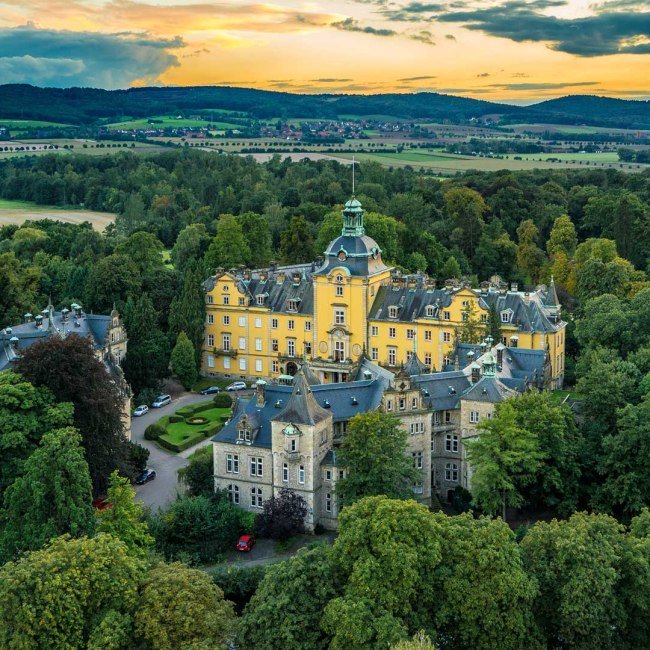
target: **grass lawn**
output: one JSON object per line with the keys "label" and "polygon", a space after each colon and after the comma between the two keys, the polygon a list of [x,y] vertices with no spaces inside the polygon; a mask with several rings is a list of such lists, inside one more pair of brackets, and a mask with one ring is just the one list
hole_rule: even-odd
{"label": "grass lawn", "polygon": [[[213,122],[209,120],[201,119],[195,119],[179,118],[172,116],[153,116],[149,118],[142,118],[107,124],[105,126],[110,129],[127,129],[168,128],[183,128],[202,127],[211,125],[218,129],[238,129],[238,125],[222,121]],[[149,122],[153,120],[153,125]]]}
{"label": "grass lawn", "polygon": [[[172,451],[179,452],[184,450],[205,439],[208,431],[213,436],[215,428],[221,428],[223,423],[222,418],[230,414],[230,407],[222,408],[216,407],[204,410],[199,408],[211,404],[211,399],[201,403],[179,409],[179,415],[186,418],[191,417],[207,418],[207,422],[203,424],[188,424],[185,420],[170,423],[170,416],[165,416],[156,422],[166,429],[167,433],[159,438],[163,447]],[[198,408],[200,410],[192,416],[189,412]]]}
{"label": "grass lawn", "polygon": [[24,120],[9,118],[0,118],[0,125],[5,126],[11,130],[20,129],[26,129],[44,127],[68,127],[73,125],[61,123],[37,120]]}
{"label": "grass lawn", "polygon": [[204,389],[213,386],[217,386],[223,389],[235,380],[219,380],[213,377],[200,377],[197,381],[192,388],[192,392],[199,392]]}

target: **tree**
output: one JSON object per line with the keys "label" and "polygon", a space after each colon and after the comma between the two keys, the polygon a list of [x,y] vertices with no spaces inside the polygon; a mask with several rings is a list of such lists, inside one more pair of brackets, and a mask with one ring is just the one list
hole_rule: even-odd
{"label": "tree", "polygon": [[246,212],[238,217],[243,232],[250,251],[250,263],[252,267],[259,268],[267,266],[272,257],[272,241],[270,228],[268,222],[263,215],[252,212]]}
{"label": "tree", "polygon": [[180,563],[167,565],[163,564],[151,569],[140,586],[140,596],[134,619],[136,635],[150,647],[162,650],[174,650],[178,648],[212,648],[227,649],[234,625],[234,613],[232,603],[224,600],[223,593],[203,571],[192,569]]}
{"label": "tree", "polygon": [[0,286],[4,289],[0,293],[0,326],[5,326],[21,321],[23,314],[31,309],[35,302],[40,272],[34,267],[21,268],[19,261],[13,252],[2,252],[0,256]]}
{"label": "tree", "polygon": [[577,244],[577,236],[575,227],[569,216],[563,215],[555,219],[554,224],[549,236],[547,243],[547,250],[549,255],[552,256],[560,252],[565,253],[568,257],[572,257],[575,251]]}
{"label": "tree", "polygon": [[[132,647],[130,614],[136,602],[138,581],[141,570],[141,564],[128,554],[126,545],[108,535],[99,535],[93,538],[72,539],[65,537],[57,538],[44,549],[26,554],[15,562],[10,562],[0,567],[0,593],[4,594],[0,602],[0,647],[45,649],[54,648],[115,648]],[[114,645],[87,645],[90,639],[104,634],[108,625],[116,641]]]}
{"label": "tree", "polygon": [[68,533],[76,537],[92,534],[95,528],[95,521],[92,506],[92,486],[79,435],[72,427],[47,432],[43,437],[39,446],[25,462],[23,475],[16,479],[7,489],[4,496],[3,508],[0,512],[3,529],[0,539],[2,551],[1,555],[6,559],[14,557],[26,550],[37,550],[54,537]]}
{"label": "tree", "polygon": [[305,527],[305,519],[308,509],[305,499],[294,491],[287,488],[282,488],[277,496],[273,496],[265,501],[262,512],[257,515],[255,522],[255,530],[257,535],[261,537],[267,537],[278,540],[285,540],[295,535],[304,533]]}
{"label": "tree", "polygon": [[196,365],[195,353],[194,346],[183,330],[179,335],[175,346],[171,354],[171,366],[173,372],[186,390],[190,390],[196,381],[198,376]]}
{"label": "tree", "polygon": [[179,234],[171,251],[171,256],[175,269],[184,274],[188,266],[202,260],[210,244],[210,239],[205,225],[201,223],[194,223],[185,227]]}
{"label": "tree", "polygon": [[430,638],[422,630],[415,634],[411,640],[401,641],[391,646],[391,650],[435,650],[435,647]]}
{"label": "tree", "polygon": [[431,580],[422,580],[422,576],[432,576],[441,562],[441,541],[439,525],[426,507],[413,501],[392,500],[383,496],[364,498],[343,510],[339,517],[339,535],[334,544],[332,554],[340,595],[329,602],[323,612],[322,627],[332,638],[330,646],[333,650],[348,648],[369,649],[386,648],[420,629],[431,635],[434,634],[432,614],[440,598]]}
{"label": "tree", "polygon": [[477,191],[464,187],[456,187],[445,193],[444,200],[445,212],[452,224],[452,239],[457,244],[470,260],[472,260],[484,226],[483,214],[488,210],[483,198]]}
{"label": "tree", "polygon": [[164,248],[162,243],[152,233],[140,231],[130,235],[127,240],[119,244],[115,249],[115,253],[129,258],[134,261],[141,275],[147,273],[154,271],[163,267],[162,253]]}
{"label": "tree", "polygon": [[204,338],[204,330],[206,317],[205,298],[202,288],[203,274],[202,264],[189,264],[185,273],[181,293],[172,300],[169,318],[169,332],[175,335],[185,332],[194,347],[195,357],[195,367],[200,367],[201,354]]}
{"label": "tree", "polygon": [[109,312],[114,304],[123,305],[129,297],[137,296],[141,287],[140,275],[136,264],[128,257],[124,255],[114,254],[104,258],[91,268],[86,286],[84,304],[88,311],[93,310],[100,313]]}
{"label": "tree", "polygon": [[125,202],[123,212],[118,217],[116,221],[120,231],[126,234],[133,232],[144,225],[146,221],[146,216],[144,203],[139,193],[131,193]]}
{"label": "tree", "polygon": [[543,648],[533,620],[531,607],[537,591],[535,581],[526,574],[515,536],[505,522],[482,517],[476,520],[469,513],[451,518],[443,514],[433,515],[439,525],[442,560],[431,578],[434,592],[438,594],[438,602],[433,613],[436,628],[445,648],[471,648],[490,650],[495,647],[514,650],[525,646]]}
{"label": "tree", "polygon": [[107,487],[109,474],[116,468],[127,470],[129,453],[123,417],[125,387],[109,380],[105,366],[97,359],[90,340],[72,334],[63,339],[55,337],[31,345],[16,362],[16,369],[35,385],[48,388],[59,401],[72,403],[74,407],[74,425],[81,435],[85,456],[88,463],[94,494],[102,494]]}
{"label": "tree", "polygon": [[519,489],[532,481],[539,469],[541,458],[538,439],[530,432],[517,426],[515,407],[508,400],[497,405],[495,417],[483,421],[478,426],[480,432],[476,438],[466,440],[465,444],[468,450],[468,460],[472,468],[471,492],[478,507],[490,514],[500,513],[504,521],[506,520],[506,507],[511,506],[519,506],[525,503]]}
{"label": "tree", "polygon": [[567,521],[537,522],[527,533],[520,544],[527,572],[539,583],[539,591],[533,606],[534,615],[550,647],[593,648],[630,647],[618,643],[628,620],[620,592],[625,583],[625,551],[623,529],[615,520],[607,516],[576,513]]}
{"label": "tree", "polygon": [[297,264],[312,261],[314,257],[313,238],[310,227],[304,217],[296,215],[292,217],[288,227],[282,232],[280,240],[280,256],[283,261],[289,264]]}
{"label": "tree", "polygon": [[189,464],[178,470],[178,477],[187,487],[188,494],[191,496],[200,496],[211,497],[214,493],[214,465],[213,450],[211,446],[198,448],[189,458]]}
{"label": "tree", "polygon": [[336,488],[337,495],[341,503],[347,506],[366,496],[383,495],[392,498],[412,498],[412,487],[421,477],[406,454],[407,434],[393,415],[377,412],[370,412],[354,416],[349,422],[348,428],[337,455],[337,460],[346,470],[346,477],[338,481]]}
{"label": "tree", "polygon": [[23,474],[25,461],[37,447],[44,434],[55,429],[72,425],[73,421],[73,406],[69,403],[56,403],[49,389],[35,387],[19,374],[9,370],[0,373],[0,502],[7,487]]}
{"label": "tree", "polygon": [[[282,647],[304,650],[326,649],[330,641],[321,628],[321,619],[326,605],[336,594],[334,582],[334,568],[330,558],[331,552],[327,546],[321,545],[311,549],[302,549],[289,560],[271,565],[252,598],[246,607],[239,622],[237,640],[241,647],[269,650]],[[282,619],[282,626],[276,623]]]}
{"label": "tree", "polygon": [[462,271],[458,262],[454,256],[450,256],[446,261],[441,271],[442,276],[446,279],[458,279],[462,276]]}
{"label": "tree", "polygon": [[169,357],[169,342],[166,336],[159,328],[157,322],[157,315],[152,303],[147,294],[142,294],[137,301],[131,300],[127,303],[124,313],[125,326],[129,337],[129,344],[126,357],[123,366],[126,377],[136,395],[145,390],[157,390],[160,384],[161,379],[168,375]]}
{"label": "tree", "polygon": [[205,263],[208,269],[213,272],[215,268],[220,267],[227,269],[234,268],[241,264],[246,264],[250,258],[251,252],[243,232],[242,226],[235,216],[231,214],[221,214],[217,222],[216,233],[205,255]]}
{"label": "tree", "polygon": [[539,234],[539,230],[532,220],[525,220],[517,228],[518,241],[517,256],[517,264],[522,273],[529,278],[533,282],[537,282],[541,274],[543,266],[546,260],[544,253],[537,245],[537,241]]}
{"label": "tree", "polygon": [[487,330],[488,328],[488,334],[494,342],[501,342],[503,337],[501,316],[495,302],[489,309]]}
{"label": "tree", "polygon": [[462,309],[462,323],[458,330],[458,341],[464,343],[477,344],[483,339],[486,332],[485,325],[482,323],[478,314],[475,301],[469,300],[467,306]]}
{"label": "tree", "polygon": [[[631,319],[627,303],[613,294],[604,294],[585,301],[581,317],[577,319],[575,334],[582,348],[595,348],[600,347],[623,350],[628,342],[627,329]],[[638,341],[635,331],[634,342]]]}
{"label": "tree", "polygon": [[110,535],[122,541],[127,546],[129,554],[138,557],[143,557],[154,541],[153,537],[149,534],[147,525],[143,520],[143,507],[141,503],[134,501],[135,492],[127,479],[119,476],[116,469],[110,476],[107,494],[107,500],[110,505],[97,513],[98,519],[97,532]]}

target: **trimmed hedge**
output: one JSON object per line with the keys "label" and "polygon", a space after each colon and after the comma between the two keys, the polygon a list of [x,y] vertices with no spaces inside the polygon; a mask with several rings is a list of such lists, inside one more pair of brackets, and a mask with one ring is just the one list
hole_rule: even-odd
{"label": "trimmed hedge", "polygon": [[145,440],[157,440],[163,435],[167,433],[166,429],[162,426],[155,423],[150,425],[145,429],[144,436]]}
{"label": "trimmed hedge", "polygon": [[213,399],[214,406],[226,408],[231,406],[233,401],[231,396],[227,393],[223,392],[217,394]]}
{"label": "trimmed hedge", "polygon": [[174,443],[162,437],[158,439],[158,443],[164,448],[177,453],[184,451],[204,439],[214,435],[211,430],[207,430],[203,429],[198,431],[193,435],[179,443]]}
{"label": "trimmed hedge", "polygon": [[185,418],[181,416],[175,415],[171,415],[168,419],[169,424],[183,422]]}
{"label": "trimmed hedge", "polygon": [[210,402],[209,402],[205,404],[200,404],[195,407],[193,411],[192,415],[197,415],[204,411],[210,410],[215,408],[215,407],[214,403]]}
{"label": "trimmed hedge", "polygon": [[194,412],[194,407],[190,405],[189,406],[185,406],[178,409],[174,414],[183,418],[191,416]]}

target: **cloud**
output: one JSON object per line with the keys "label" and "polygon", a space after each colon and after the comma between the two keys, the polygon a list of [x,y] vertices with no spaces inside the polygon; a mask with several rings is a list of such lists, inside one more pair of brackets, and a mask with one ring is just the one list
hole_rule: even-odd
{"label": "cloud", "polygon": [[340,30],[352,32],[357,32],[379,36],[386,37],[390,37],[398,35],[398,33],[392,29],[380,28],[376,28],[369,26],[362,26],[356,19],[348,18],[344,20],[330,23],[330,26]]}
{"label": "cloud", "polygon": [[353,79],[347,78],[320,78],[316,79],[313,79],[309,80],[310,82],[327,83],[338,83],[349,82],[353,81]]}
{"label": "cloud", "polygon": [[599,82],[591,81],[584,82],[568,82],[564,83],[560,82],[544,83],[510,83],[490,84],[489,87],[494,88],[519,91],[540,90],[553,90],[570,88],[575,87],[592,86],[599,85]]}
{"label": "cloud", "polygon": [[409,35],[409,39],[417,41],[422,42],[429,45],[435,45],[433,38],[433,36],[431,32],[427,30],[422,30],[417,33]]}
{"label": "cloud", "polygon": [[422,75],[424,76],[419,76],[409,77],[397,79],[398,82],[408,82],[435,79],[436,77],[437,76],[427,75]]}
{"label": "cloud", "polygon": [[438,21],[462,24],[464,28],[483,32],[493,36],[505,38],[518,42],[546,42],[553,49],[578,56],[589,57],[619,54],[650,54],[650,11],[609,11],[619,5],[620,0],[602,5],[597,14],[576,18],[560,18],[540,12],[545,9],[566,4],[563,0],[536,0],[529,2],[522,0],[511,0],[495,6],[464,11],[441,12],[434,17]]}
{"label": "cloud", "polygon": [[181,38],[157,39],[146,35],[130,33],[109,34],[38,29],[31,24],[14,28],[0,29],[0,78],[3,82],[28,83],[58,87],[87,86],[111,89],[128,87],[135,81],[154,84],[162,73],[179,64],[178,58],[168,51],[185,46]]}
{"label": "cloud", "polygon": [[397,9],[384,9],[381,13],[390,20],[402,22],[418,22],[429,17],[430,15],[444,11],[446,8],[446,4],[436,3],[410,2],[410,3]]}
{"label": "cloud", "polygon": [[485,78],[490,76],[490,73],[486,72],[485,72],[475,75],[479,78]]}
{"label": "cloud", "polygon": [[445,37],[447,40],[456,41],[456,37],[452,34],[446,34]]}

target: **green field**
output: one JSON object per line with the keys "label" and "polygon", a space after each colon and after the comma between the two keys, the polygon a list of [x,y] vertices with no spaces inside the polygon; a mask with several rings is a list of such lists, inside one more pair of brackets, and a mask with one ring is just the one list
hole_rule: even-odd
{"label": "green field", "polygon": [[68,124],[36,120],[21,120],[10,118],[0,118],[0,126],[5,126],[11,130],[36,128],[43,127],[66,127],[73,126]]}
{"label": "green field", "polygon": [[55,206],[44,206],[25,201],[16,201],[4,199],[0,199],[0,226],[12,224],[21,225],[26,221],[31,220],[47,219],[78,224],[87,221],[91,223],[96,230],[103,231],[115,218],[115,214],[85,210],[81,209],[77,210]]}
{"label": "green field", "polygon": [[548,131],[563,134],[596,134],[600,133],[605,134],[636,134],[636,130],[617,128],[599,127],[584,125],[570,125],[548,124],[506,124],[503,128],[513,129],[518,132],[542,133]]}
{"label": "green field", "polygon": [[[192,128],[212,126],[217,129],[237,129],[241,126],[227,122],[212,122],[208,120],[200,119],[179,118],[172,116],[154,116],[149,118],[141,118],[106,124],[105,126],[110,129],[115,130],[145,129],[150,128]],[[156,122],[150,123],[151,119]]]}

